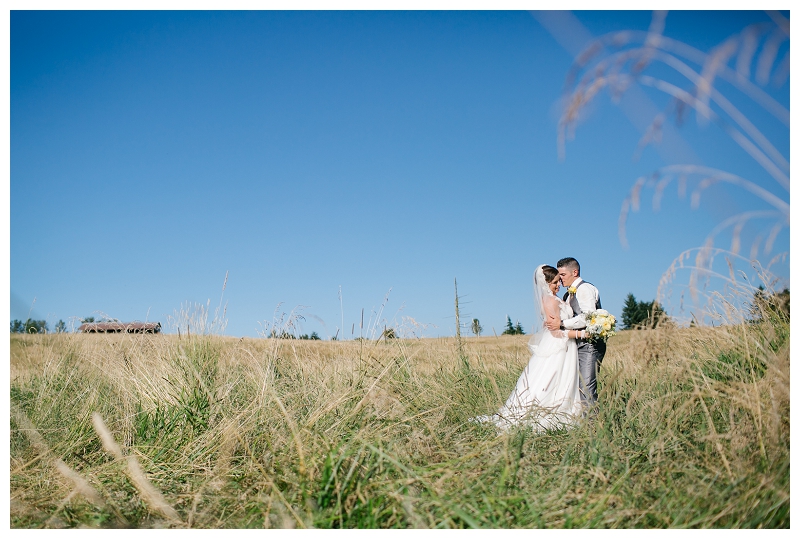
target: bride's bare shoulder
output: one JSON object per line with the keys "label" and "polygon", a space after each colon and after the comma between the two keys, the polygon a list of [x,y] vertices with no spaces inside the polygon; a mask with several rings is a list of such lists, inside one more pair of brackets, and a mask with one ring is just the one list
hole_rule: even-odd
{"label": "bride's bare shoulder", "polygon": [[545,297],[545,302],[547,302],[551,304],[552,305],[559,305],[563,303],[561,299],[554,295],[550,295]]}
{"label": "bride's bare shoulder", "polygon": [[551,295],[543,296],[543,303],[545,310],[551,313],[557,313],[559,310],[561,301],[555,296]]}

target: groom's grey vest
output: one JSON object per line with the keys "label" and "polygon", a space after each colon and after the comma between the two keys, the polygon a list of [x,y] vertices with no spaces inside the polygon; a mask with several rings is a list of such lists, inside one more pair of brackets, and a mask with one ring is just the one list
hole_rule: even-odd
{"label": "groom's grey vest", "polygon": [[[569,304],[573,311],[573,314],[576,316],[582,313],[582,311],[575,295],[568,299],[569,295],[569,291],[563,295],[563,300]],[[598,296],[596,304],[595,309],[601,309],[601,303],[598,290]],[[576,289],[588,281],[583,280],[576,286]]]}
{"label": "groom's grey vest", "polygon": [[[588,341],[584,339],[577,339],[578,347],[577,351],[580,386],[581,402],[588,407],[593,407],[597,401],[597,376],[606,351],[606,346],[605,342],[601,340],[595,341]],[[572,308],[575,315],[580,315],[582,311],[575,295],[573,295],[568,302]],[[598,296],[595,309],[602,309],[598,290]],[[582,281],[576,286],[579,287],[587,281]],[[563,297],[566,302],[568,293]]]}

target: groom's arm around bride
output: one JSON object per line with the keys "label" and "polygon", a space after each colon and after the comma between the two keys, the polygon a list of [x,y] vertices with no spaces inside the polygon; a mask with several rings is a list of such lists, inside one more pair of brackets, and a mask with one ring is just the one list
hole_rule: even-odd
{"label": "groom's arm around bride", "polygon": [[[562,324],[565,329],[584,329],[587,324],[584,313],[593,311],[597,309],[599,304],[599,291],[590,283],[584,281],[578,276],[570,287],[575,287],[574,301],[570,296],[569,291],[565,296],[564,300],[570,304],[576,316],[562,321]],[[577,310],[574,302],[577,302]]]}

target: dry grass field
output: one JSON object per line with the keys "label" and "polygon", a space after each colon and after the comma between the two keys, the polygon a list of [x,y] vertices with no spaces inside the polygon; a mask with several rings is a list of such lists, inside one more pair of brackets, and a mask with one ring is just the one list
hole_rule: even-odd
{"label": "dry grass field", "polygon": [[454,338],[344,342],[163,335],[11,335],[11,527],[16,528],[99,527],[246,528],[452,528],[789,527],[789,321],[776,315],[764,323],[716,328],[668,328],[622,332],[611,340],[601,373],[601,408],[595,421],[570,429],[538,434],[523,428],[499,436],[490,426],[469,424],[468,417],[493,411],[503,403],[528,359],[527,336],[465,338],[461,354]]}

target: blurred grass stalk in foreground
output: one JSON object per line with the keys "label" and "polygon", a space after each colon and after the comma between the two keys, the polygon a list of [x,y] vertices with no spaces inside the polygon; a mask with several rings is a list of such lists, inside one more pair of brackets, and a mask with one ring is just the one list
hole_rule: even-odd
{"label": "blurred grass stalk in foreground", "polygon": [[[620,241],[627,248],[626,226],[629,213],[640,209],[642,189],[653,188],[652,208],[658,212],[665,190],[671,184],[677,184],[678,196],[684,198],[690,190],[691,208],[699,207],[702,194],[713,184],[739,188],[751,196],[752,207],[724,219],[709,233],[704,244],[680,253],[660,284],[658,302],[670,308],[669,296],[675,296],[677,304],[670,312],[674,319],[710,321],[725,307],[716,300],[737,295],[748,283],[750,295],[757,289],[758,279],[767,275],[766,287],[777,286],[771,272],[773,265],[785,262],[789,253],[771,254],[777,237],[789,224],[790,159],[777,148],[788,148],[790,112],[766,90],[782,88],[789,78],[789,20],[776,10],[767,12],[768,20],[748,25],[706,53],[666,35],[668,11],[654,11],[649,31],[617,31],[596,38],[578,54],[565,80],[564,108],[558,127],[559,156],[565,158],[566,141],[572,138],[590,103],[605,89],[613,101],[624,106],[623,98],[630,96],[653,106],[648,97],[666,98],[666,105],[650,119],[626,110],[635,122],[649,122],[633,155],[637,159],[645,147],[660,144],[663,133],[680,140],[677,131],[667,129],[670,116],[680,126],[693,111],[700,128],[713,124],[719,131],[707,130],[709,145],[717,132],[729,137],[765,171],[762,177],[745,178],[731,172],[694,164],[672,163],[637,179],[621,208],[618,225]],[[568,30],[583,30],[576,35],[586,34],[575,17],[545,13],[537,17],[557,38]],[[741,255],[744,227],[755,228],[756,235],[750,246],[748,258]],[[732,237],[729,250],[716,249],[714,241],[729,230]],[[769,140],[766,127],[771,125],[784,133],[779,140]],[[677,279],[679,270],[689,270],[689,283],[680,283]],[[721,271],[713,265],[722,258],[727,267]],[[710,312],[711,320],[703,320]]]}

